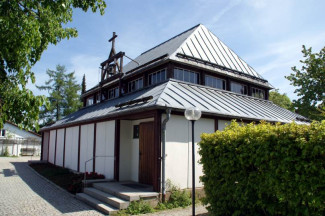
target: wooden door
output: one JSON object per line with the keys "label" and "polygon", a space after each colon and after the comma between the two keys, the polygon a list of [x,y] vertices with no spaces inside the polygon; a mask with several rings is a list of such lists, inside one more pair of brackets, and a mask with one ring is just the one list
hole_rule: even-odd
{"label": "wooden door", "polygon": [[154,162],[154,123],[152,122],[146,122],[144,123],[140,123],[139,130],[139,181],[140,183],[152,185],[153,184]]}

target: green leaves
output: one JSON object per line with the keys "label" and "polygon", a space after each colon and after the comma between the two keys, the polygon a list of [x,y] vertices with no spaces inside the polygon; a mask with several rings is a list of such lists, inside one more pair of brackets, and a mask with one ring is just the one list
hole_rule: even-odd
{"label": "green leaves", "polygon": [[[40,59],[41,55],[47,48],[49,44],[56,44],[63,39],[68,39],[72,37],[77,37],[77,29],[62,26],[72,21],[73,8],[80,8],[84,11],[90,9],[95,13],[98,9],[102,15],[106,7],[105,1],[101,0],[60,0],[56,1],[40,0],[25,0],[23,1],[0,1],[0,112],[0,127],[7,120],[13,121],[27,129],[32,129],[33,126],[38,127],[37,124],[39,104],[45,98],[35,96],[26,89],[26,85],[29,80],[34,84],[35,78],[31,70],[32,66]],[[13,106],[12,100],[19,104],[17,109],[17,105]],[[22,102],[27,103],[22,106]],[[9,94],[12,98],[8,98]]]}
{"label": "green leaves", "polygon": [[292,67],[293,73],[286,77],[290,81],[293,86],[298,87],[295,91],[300,99],[293,101],[294,106],[297,108],[299,113],[308,117],[315,120],[321,120],[325,119],[325,79],[325,47],[321,49],[319,53],[313,53],[311,48],[307,49],[304,45],[302,52],[305,59],[300,61],[302,64],[302,68],[297,70],[297,67]]}
{"label": "green leaves", "polygon": [[233,122],[223,131],[217,131],[212,134],[201,134],[200,152],[204,175],[201,179],[204,183],[206,195],[205,203],[210,205],[209,210],[212,215],[324,215],[325,211],[325,170],[325,121],[320,122],[314,122],[310,125],[298,125],[294,123],[285,125],[277,124],[273,125],[263,122],[257,125],[252,123],[245,126]]}

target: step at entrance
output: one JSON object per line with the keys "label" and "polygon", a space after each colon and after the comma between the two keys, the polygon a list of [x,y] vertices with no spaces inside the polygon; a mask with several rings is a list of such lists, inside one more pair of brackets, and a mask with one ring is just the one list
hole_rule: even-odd
{"label": "step at entrance", "polygon": [[100,201],[84,193],[77,193],[76,196],[76,198],[83,201],[101,212],[103,212],[105,214],[111,214],[120,210],[116,208]]}

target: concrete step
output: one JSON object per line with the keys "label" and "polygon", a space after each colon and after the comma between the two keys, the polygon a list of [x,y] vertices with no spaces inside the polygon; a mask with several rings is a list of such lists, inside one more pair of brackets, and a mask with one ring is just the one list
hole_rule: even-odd
{"label": "concrete step", "polygon": [[125,209],[129,206],[129,202],[119,198],[113,195],[106,192],[101,191],[95,188],[85,188],[84,191],[84,193],[89,195],[103,202],[108,203],[108,204],[121,210],[121,209]]}
{"label": "concrete step", "polygon": [[103,203],[103,202],[88,195],[84,193],[77,193],[76,196],[76,198],[86,203],[95,208],[101,212],[105,214],[111,214],[118,211],[120,210],[108,204]]}
{"label": "concrete step", "polygon": [[141,199],[157,199],[157,198],[159,194],[155,192],[142,191],[138,190],[128,187],[124,186],[119,183],[95,183],[94,182],[93,187],[101,191],[103,191],[128,201],[133,201]]}

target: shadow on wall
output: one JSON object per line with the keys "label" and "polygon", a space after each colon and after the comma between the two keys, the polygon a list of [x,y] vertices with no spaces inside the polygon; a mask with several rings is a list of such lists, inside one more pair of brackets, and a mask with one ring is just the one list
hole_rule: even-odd
{"label": "shadow on wall", "polygon": [[27,162],[11,162],[14,166],[16,171],[15,173],[36,193],[50,204],[59,211],[63,214],[66,213],[70,213],[92,210],[94,209],[83,204],[78,204],[81,202],[71,196],[67,191],[63,191],[59,190],[55,187],[34,173],[29,166]]}

